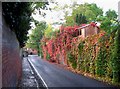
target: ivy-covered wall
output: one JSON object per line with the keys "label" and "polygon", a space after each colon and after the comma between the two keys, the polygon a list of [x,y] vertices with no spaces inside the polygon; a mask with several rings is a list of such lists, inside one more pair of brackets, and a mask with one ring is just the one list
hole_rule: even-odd
{"label": "ivy-covered wall", "polygon": [[[115,53],[115,48],[116,32],[114,32],[110,34],[108,34],[101,30],[99,33],[88,37],[84,38],[81,36],[76,34],[77,31],[72,28],[69,28],[68,32],[64,29],[66,28],[61,28],[64,30],[57,34],[55,38],[49,39],[43,38],[43,40],[41,42],[45,45],[42,45],[44,57],[46,60],[46,57],[50,60],[66,65],[70,67],[74,70],[78,72],[79,71],[85,74],[86,73],[92,76],[94,76],[94,78],[101,79],[101,80],[113,83],[120,83],[119,74],[118,70],[119,71],[118,67],[119,67],[118,63],[115,62],[116,58],[114,57]],[[69,30],[72,29],[73,31]],[[49,55],[49,59],[48,57]],[[120,60],[119,58],[118,60]]]}

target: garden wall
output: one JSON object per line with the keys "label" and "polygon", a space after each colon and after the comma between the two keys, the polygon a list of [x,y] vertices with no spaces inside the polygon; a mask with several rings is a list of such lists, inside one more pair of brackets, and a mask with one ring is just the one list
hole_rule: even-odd
{"label": "garden wall", "polygon": [[20,57],[20,50],[18,41],[14,32],[12,31],[11,30],[7,24],[6,23],[3,17],[2,20],[2,25],[1,23],[2,29],[0,29],[2,32],[2,87],[16,87],[18,83],[19,79],[20,81],[21,76],[22,72],[21,74],[22,70],[21,72],[22,67],[21,62],[22,61]]}

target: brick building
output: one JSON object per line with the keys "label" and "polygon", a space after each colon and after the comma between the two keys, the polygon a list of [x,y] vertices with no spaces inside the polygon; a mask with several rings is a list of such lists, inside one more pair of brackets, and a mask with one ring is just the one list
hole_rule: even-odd
{"label": "brick building", "polygon": [[100,31],[99,27],[96,25],[97,24],[92,22],[91,24],[85,24],[79,28],[78,27],[79,33],[79,35],[83,36],[84,38],[88,36],[95,35],[93,34],[98,34]]}

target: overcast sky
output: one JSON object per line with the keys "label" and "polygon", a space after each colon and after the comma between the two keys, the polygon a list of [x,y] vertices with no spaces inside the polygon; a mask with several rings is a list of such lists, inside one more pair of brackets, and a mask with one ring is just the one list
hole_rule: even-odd
{"label": "overcast sky", "polygon": [[76,1],[80,3],[86,3],[84,2],[91,3],[96,3],[97,5],[98,6],[102,8],[103,8],[104,11],[107,11],[108,9],[112,9],[117,11],[118,7],[118,3],[120,0],[57,0],[55,0],[59,2],[59,4],[63,5],[67,3],[70,4],[71,2],[72,1]]}

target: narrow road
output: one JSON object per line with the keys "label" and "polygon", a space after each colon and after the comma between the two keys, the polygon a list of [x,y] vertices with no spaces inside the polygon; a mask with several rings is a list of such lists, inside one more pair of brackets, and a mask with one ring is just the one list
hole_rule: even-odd
{"label": "narrow road", "polygon": [[[108,88],[106,89],[109,89],[108,87],[111,87],[110,85],[107,85],[99,81],[89,78],[85,77],[81,75],[76,74],[64,69],[63,69],[60,67],[45,61],[39,58],[38,56],[34,55],[29,55],[28,58],[34,66],[38,72],[41,76],[48,87],[106,87]],[[115,89],[113,88],[114,87],[110,88],[111,89]]]}

